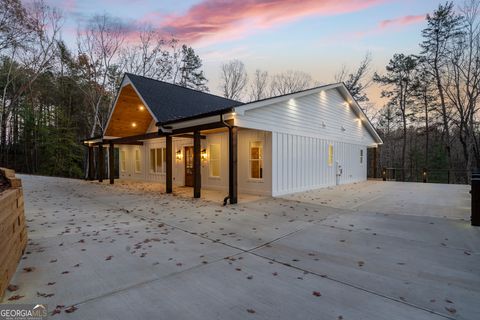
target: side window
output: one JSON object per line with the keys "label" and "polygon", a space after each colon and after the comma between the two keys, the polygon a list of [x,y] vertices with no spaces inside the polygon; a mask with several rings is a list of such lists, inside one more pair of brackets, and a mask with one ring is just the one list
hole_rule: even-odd
{"label": "side window", "polygon": [[263,179],[263,143],[260,141],[250,142],[249,158],[250,168],[250,178],[253,179]]}
{"label": "side window", "polygon": [[363,162],[364,152],[363,154],[364,150],[362,148],[360,151],[360,164],[363,164]]}
{"label": "side window", "polygon": [[165,173],[166,169],[166,148],[152,148],[154,149],[150,149],[150,172],[153,173]]}
{"label": "side window", "polygon": [[333,152],[334,152],[333,146],[331,143],[328,147],[328,166],[332,166],[333,164],[333,154],[334,156]]}
{"label": "side window", "polygon": [[120,170],[123,172],[127,171],[126,170],[126,151],[124,150],[120,150]]}
{"label": "side window", "polygon": [[220,177],[220,145],[218,144],[211,144],[210,147],[210,159],[209,163],[210,171],[210,176],[213,177]]}
{"label": "side window", "polygon": [[141,162],[140,149],[135,149],[135,172],[137,173],[141,172]]}

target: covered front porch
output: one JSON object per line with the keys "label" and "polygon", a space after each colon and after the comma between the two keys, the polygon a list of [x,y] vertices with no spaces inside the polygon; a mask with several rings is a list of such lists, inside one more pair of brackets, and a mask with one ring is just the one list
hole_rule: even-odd
{"label": "covered front porch", "polygon": [[[183,195],[190,191],[194,198],[200,198],[202,194],[202,169],[205,165],[208,153],[212,157],[213,150],[210,145],[207,154],[207,148],[202,142],[208,134],[222,134],[228,137],[227,147],[228,169],[228,191],[227,195],[221,188],[217,188],[214,198],[219,198],[219,194],[223,194],[220,198],[225,203],[234,204],[238,202],[238,181],[237,177],[238,149],[238,128],[233,125],[233,121],[224,119],[223,115],[216,115],[217,121],[212,121],[211,117],[194,121],[194,125],[186,126],[174,129],[172,127],[160,129],[156,132],[148,132],[144,134],[115,138],[103,137],[94,138],[83,141],[88,149],[87,179],[101,182],[108,178],[110,184],[114,184],[116,177],[126,180],[155,180],[159,177],[158,185],[162,185],[161,192],[172,193],[177,190]],[[184,180],[178,179],[177,167],[183,167]],[[211,162],[220,161],[220,153],[214,159],[210,159]],[[221,178],[220,172],[211,178]],[[130,149],[132,156],[127,158],[127,153]],[[215,152],[221,153],[220,145]],[[220,164],[216,170],[220,171]],[[154,179],[148,179],[147,177],[154,177]]]}

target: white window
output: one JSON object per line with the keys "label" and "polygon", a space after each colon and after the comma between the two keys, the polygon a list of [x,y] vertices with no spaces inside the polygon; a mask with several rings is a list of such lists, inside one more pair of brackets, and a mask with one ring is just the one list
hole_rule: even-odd
{"label": "white window", "polygon": [[211,144],[210,147],[210,159],[209,163],[210,175],[212,177],[220,177],[220,145],[218,144]]}
{"label": "white window", "polygon": [[137,173],[141,172],[141,164],[140,149],[135,149],[135,172]]}
{"label": "white window", "polygon": [[360,164],[363,164],[363,159],[364,155],[363,154],[363,149],[361,149],[360,152]]}
{"label": "white window", "polygon": [[126,151],[124,150],[120,150],[120,170],[123,172],[127,171],[126,170]]}
{"label": "white window", "polygon": [[328,166],[332,166],[333,164],[333,159],[334,151],[333,146],[331,143],[328,147]]}
{"label": "white window", "polygon": [[263,143],[260,141],[250,142],[249,162],[250,164],[250,178],[253,179],[263,179]]}
{"label": "white window", "polygon": [[165,173],[166,169],[166,148],[152,148],[154,149],[150,149],[150,172],[153,173]]}

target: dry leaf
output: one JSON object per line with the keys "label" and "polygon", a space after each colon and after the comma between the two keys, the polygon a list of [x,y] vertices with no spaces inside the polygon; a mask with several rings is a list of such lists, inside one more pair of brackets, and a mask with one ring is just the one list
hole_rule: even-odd
{"label": "dry leaf", "polygon": [[313,293],[312,294],[317,297],[320,297],[321,295],[322,294],[318,291],[313,291]]}
{"label": "dry leaf", "polygon": [[256,313],[256,311],[252,309],[247,309],[247,312],[252,314]]}
{"label": "dry leaf", "polygon": [[7,288],[8,291],[13,292],[18,290],[18,286],[16,285],[10,284]]}
{"label": "dry leaf", "polygon": [[74,306],[72,306],[66,309],[65,310],[66,313],[72,313],[78,309]]}
{"label": "dry leaf", "polygon": [[13,301],[18,300],[24,297],[25,296],[19,295],[15,295],[7,299],[10,301]]}
{"label": "dry leaf", "polygon": [[452,307],[445,307],[445,308],[449,313],[454,314],[456,313],[456,309]]}

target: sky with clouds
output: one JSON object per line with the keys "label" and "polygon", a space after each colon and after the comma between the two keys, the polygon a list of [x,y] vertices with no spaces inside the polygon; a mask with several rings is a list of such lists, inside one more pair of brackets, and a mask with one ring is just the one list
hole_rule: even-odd
{"label": "sky with clouds", "polygon": [[[51,5],[59,7],[65,15],[64,39],[73,47],[76,29],[92,15],[106,13],[119,18],[129,26],[145,22],[157,27],[167,35],[171,34],[194,47],[203,60],[211,92],[219,93],[218,84],[220,64],[234,58],[242,60],[251,74],[256,69],[268,70],[271,74],[292,69],[310,73],[315,80],[324,83],[333,82],[335,73],[344,65],[354,68],[368,51],[372,54],[373,70],[381,72],[393,53],[419,53],[418,44],[421,40],[421,30],[425,25],[425,14],[433,11],[443,1],[435,0],[175,0],[45,0]],[[381,104],[378,88],[372,87],[369,93],[372,101]]]}

